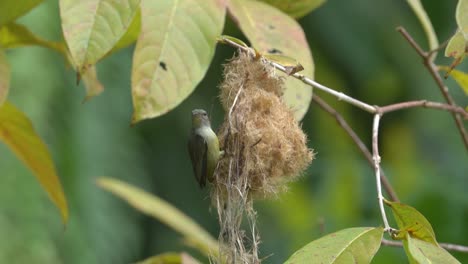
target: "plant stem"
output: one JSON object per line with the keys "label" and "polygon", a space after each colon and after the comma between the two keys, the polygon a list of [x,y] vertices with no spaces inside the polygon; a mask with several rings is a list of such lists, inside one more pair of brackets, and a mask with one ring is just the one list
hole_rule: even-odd
{"label": "plant stem", "polygon": [[379,154],[378,143],[378,136],[379,126],[381,115],[381,113],[376,113],[374,116],[373,126],[372,133],[372,149],[375,173],[377,189],[377,193],[379,206],[382,218],[384,225],[384,230],[391,234],[392,229],[389,225],[384,206],[384,198],[382,194],[382,190],[380,178],[381,178],[380,165],[381,158]]}
{"label": "plant stem", "polygon": [[[434,64],[432,55],[436,53],[428,53],[422,50],[422,49],[415,41],[409,33],[402,27],[398,27],[397,31],[401,33],[402,35],[409,43],[422,58],[425,66],[429,72],[439,88],[447,103],[453,107],[457,107],[457,106],[448,91],[448,87],[444,84],[442,79],[438,72],[437,66]],[[460,115],[452,111],[452,115],[455,121],[457,127],[461,136],[466,149],[468,152],[468,135],[464,127],[464,125]]]}
{"label": "plant stem", "polygon": [[[373,168],[374,163],[372,155],[366,146],[363,142],[342,116],[333,108],[329,105],[321,98],[317,95],[314,94],[312,99],[320,108],[334,117],[339,125],[350,137]],[[388,179],[385,175],[381,168],[380,170],[381,172],[380,178],[382,182],[384,188],[386,192],[390,197],[391,201],[399,202],[399,199],[391,184]]]}

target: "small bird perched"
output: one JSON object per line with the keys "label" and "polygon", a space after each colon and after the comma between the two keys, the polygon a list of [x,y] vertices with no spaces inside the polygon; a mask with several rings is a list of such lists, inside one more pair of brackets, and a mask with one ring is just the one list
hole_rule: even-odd
{"label": "small bird perched", "polygon": [[222,153],[219,148],[219,142],[217,137],[211,128],[210,122],[206,111],[201,109],[196,109],[192,111],[192,128],[188,144],[188,148],[195,177],[202,189],[206,184],[207,178],[210,183],[213,179],[213,175],[218,161]]}

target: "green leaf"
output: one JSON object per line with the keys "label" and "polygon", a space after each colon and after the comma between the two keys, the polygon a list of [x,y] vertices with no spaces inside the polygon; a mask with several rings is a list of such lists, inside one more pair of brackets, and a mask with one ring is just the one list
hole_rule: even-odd
{"label": "green leaf", "polygon": [[132,44],[135,43],[139,35],[141,26],[141,13],[140,9],[137,9],[137,12],[134,17],[130,25],[125,33],[117,43],[107,55],[111,54]]}
{"label": "green leaf", "polygon": [[437,245],[435,234],[429,221],[419,212],[414,208],[408,205],[396,202],[392,202],[385,200],[386,204],[391,207],[393,214],[399,228],[399,233],[398,238],[404,238],[408,234],[415,238]]}
{"label": "green leaf", "polygon": [[468,41],[468,0],[459,0],[456,10],[456,19],[459,29],[462,33],[467,41]]}
{"label": "green leaf", "polygon": [[219,42],[224,44],[228,43],[228,41],[235,43],[242,47],[247,48],[248,48],[248,45],[246,43],[239,39],[231,36],[226,35],[222,35],[216,40]]}
{"label": "green leaf", "polygon": [[449,41],[445,50],[445,56],[448,57],[452,57],[456,59],[461,57],[465,55],[466,51],[466,45],[467,41],[464,37],[461,31],[457,31],[452,37]]}
{"label": "green leaf", "polygon": [[314,259],[314,263],[332,264],[363,263],[369,263],[381,245],[381,241],[383,234],[383,228],[360,227],[356,228],[348,228],[325,236],[308,244],[293,254],[284,264],[293,264],[311,263],[311,259]]}
{"label": "green leaf", "polygon": [[64,224],[68,219],[68,209],[66,200],[50,154],[46,146],[36,133],[29,119],[15,107],[7,101],[0,108],[0,141],[3,141],[18,157],[26,166],[30,168],[55,205],[59,208]]}
{"label": "green leaf", "polygon": [[287,14],[295,18],[300,18],[311,12],[313,10],[321,6],[326,0],[261,0],[261,1],[269,4],[281,10]]}
{"label": "green leaf", "polygon": [[10,67],[7,60],[6,56],[3,50],[1,48],[0,51],[0,107],[5,101],[7,97],[9,89],[10,83]]}
{"label": "green leaf", "polygon": [[86,96],[84,100],[84,103],[93,97],[98,95],[104,91],[104,87],[100,82],[98,79],[96,71],[96,67],[94,65],[90,67],[87,70],[81,77],[83,80],[84,84],[86,88]]}
{"label": "green leaf", "polygon": [[410,263],[416,263],[439,264],[450,264],[461,263],[456,259],[444,249],[438,246],[428,242],[415,238],[413,238],[409,235],[407,235],[407,241],[405,241],[405,250],[408,256]]}
{"label": "green leaf", "polygon": [[212,236],[189,217],[165,201],[140,189],[118,180],[102,177],[97,180],[98,185],[102,188],[113,193],[126,201],[132,206],[138,210],[159,220],[184,236],[189,242],[192,245],[198,249],[207,256],[212,255],[217,255],[218,249],[218,243]]}
{"label": "green leaf", "polygon": [[447,73],[455,79],[455,80],[465,93],[468,97],[468,74],[458,70],[452,69],[449,67],[444,66],[440,66],[439,69],[447,71]]}
{"label": "green leaf", "polygon": [[28,28],[23,25],[14,23],[10,23],[0,28],[0,46],[4,48],[13,48],[25,46],[34,45],[40,46],[54,50],[60,53],[66,57],[66,49],[63,43],[57,42],[48,41],[41,38],[32,33]]}
{"label": "green leaf", "polygon": [[304,70],[303,66],[296,60],[290,57],[278,54],[265,54],[262,56],[272,62],[279,64],[285,68],[288,75],[291,75],[297,72]]}
{"label": "green leaf", "polygon": [[23,0],[19,1],[15,0],[0,0],[0,27],[6,24],[15,20],[19,17],[25,14],[39,4],[43,2],[43,0]]}
{"label": "green leaf", "polygon": [[139,8],[140,0],[124,0],[120,1],[112,0],[84,0],[80,1],[72,0],[60,0],[60,12],[64,36],[73,59],[73,64],[80,73],[84,73],[89,66],[93,65],[114,47],[126,32]]}
{"label": "green leaf", "polygon": [[188,254],[184,252],[180,253],[166,253],[151,257],[147,259],[140,262],[135,263],[137,264],[199,264],[200,262],[195,259]]}
{"label": "green leaf", "polygon": [[[304,75],[313,79],[314,70],[314,66],[309,48],[303,31],[299,24],[293,19],[277,9],[267,4],[258,1],[236,0],[231,0],[228,6],[230,13],[235,21],[254,47],[262,54],[278,54],[297,59],[304,67]],[[285,103],[291,107],[295,114],[296,120],[301,120],[307,111],[312,98],[312,87],[309,86],[294,78],[286,78],[285,85],[284,99]]]}
{"label": "green leaf", "polygon": [[141,33],[137,41],[133,59],[132,80],[132,93],[134,109],[132,124],[144,119],[160,116],[165,114],[186,99],[203,77],[207,70],[214,54],[217,37],[221,34],[224,25],[225,11],[225,0],[190,0],[166,1],[142,0],[141,5],[142,18],[141,23]]}

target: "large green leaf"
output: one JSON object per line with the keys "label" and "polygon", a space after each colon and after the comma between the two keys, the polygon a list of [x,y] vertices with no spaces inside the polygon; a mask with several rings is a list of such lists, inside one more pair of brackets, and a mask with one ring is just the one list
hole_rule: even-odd
{"label": "large green leaf", "polygon": [[427,242],[407,235],[407,241],[405,241],[405,250],[408,256],[410,263],[426,264],[456,264],[461,262],[456,259],[444,249],[432,243]]}
{"label": "large green leaf", "polygon": [[345,229],[325,236],[308,244],[293,254],[284,264],[301,264],[312,263],[333,264],[362,263],[370,263],[370,262],[380,246],[383,233],[383,228],[360,227]]}
{"label": "large green leaf", "polygon": [[43,2],[43,0],[1,0],[0,3],[0,27],[6,24],[15,20],[19,17],[27,13],[33,8],[39,4]]}
{"label": "large green leaf", "polygon": [[200,262],[195,259],[188,254],[186,253],[166,253],[151,257],[140,262],[135,263],[137,264],[199,264]]}
{"label": "large green leaf", "polygon": [[190,0],[168,1],[141,0],[141,30],[134,53],[132,75],[132,93],[134,108],[132,123],[145,119],[163,115],[181,103],[194,89],[206,72],[213,56],[217,37],[221,34],[224,25],[225,11],[225,0]]}
{"label": "large green leaf", "polygon": [[269,4],[276,7],[289,15],[295,18],[299,18],[304,16],[313,10],[317,8],[323,4],[327,0],[261,0],[261,1]]}
{"label": "large green leaf", "polygon": [[467,41],[468,41],[468,0],[459,0],[456,10],[456,19],[459,29],[462,33]]}
{"label": "large green leaf", "polygon": [[184,236],[190,244],[194,246],[207,256],[212,255],[217,255],[218,249],[218,243],[212,236],[189,217],[165,201],[140,189],[115,179],[107,178],[100,178],[97,182],[99,186],[106,190],[111,192],[128,202],[132,206],[138,210],[159,220]]}
{"label": "large green leaf", "polygon": [[73,59],[73,63],[77,70],[81,73],[85,72],[90,65],[93,65],[114,47],[126,32],[139,8],[140,0],[84,0],[80,1],[72,0],[60,0],[60,11],[64,36]]}
{"label": "large green leaf", "polygon": [[[262,53],[272,53],[279,54],[296,59],[300,64],[304,66],[304,75],[313,78],[314,70],[314,66],[311,53],[308,46],[304,33],[300,25],[293,19],[276,8],[262,2],[246,0],[231,0],[228,6],[230,13],[235,21],[254,47]],[[294,78],[285,78],[286,89],[284,95],[285,102],[291,107],[295,114],[296,120],[301,120],[307,111],[312,98],[312,87],[309,86]]]}
{"label": "large green leaf", "polygon": [[31,123],[27,117],[9,102],[5,102],[0,108],[0,141],[3,141],[18,157],[24,164],[30,168],[42,186],[46,191],[51,199],[60,210],[64,224],[68,219],[68,209],[66,200],[50,154],[46,146],[36,133]]}
{"label": "large green leaf", "polygon": [[404,239],[408,234],[413,237],[437,245],[435,234],[429,221],[418,211],[414,208],[408,205],[401,203],[395,202],[385,201],[386,204],[391,207],[393,214],[399,228],[399,232],[398,238]]}
{"label": "large green leaf", "polygon": [[0,28],[0,47],[7,48],[14,48],[24,46],[36,45],[52,49],[60,53],[66,57],[66,49],[63,43],[57,42],[48,41],[41,38],[37,36],[33,33],[26,27],[24,25],[18,24],[12,22]]}
{"label": "large green leaf", "polygon": [[4,103],[7,97],[9,89],[10,83],[10,67],[7,60],[6,56],[3,50],[1,48],[0,51],[0,106]]}

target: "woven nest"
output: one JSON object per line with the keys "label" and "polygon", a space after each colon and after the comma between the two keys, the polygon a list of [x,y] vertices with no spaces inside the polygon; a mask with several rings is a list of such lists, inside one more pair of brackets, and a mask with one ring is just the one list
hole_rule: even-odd
{"label": "woven nest", "polygon": [[[250,196],[270,197],[286,189],[286,184],[301,175],[313,159],[313,153],[307,146],[307,138],[296,120],[292,111],[281,99],[284,88],[283,79],[274,73],[274,69],[260,60],[255,60],[242,53],[225,66],[224,81],[221,85],[220,99],[227,114],[219,133],[221,145],[227,156],[221,160],[217,171],[216,182],[225,183],[229,175],[239,178],[246,178]],[[231,156],[235,156],[235,168],[229,164]]]}
{"label": "woven nest", "polygon": [[[228,263],[255,263],[259,262],[257,254],[258,236],[255,232],[255,212],[252,206],[252,198],[263,198],[274,197],[280,192],[286,189],[287,183],[298,178],[312,161],[313,153],[307,146],[307,138],[296,120],[292,111],[282,100],[282,96],[284,88],[283,79],[275,74],[274,69],[268,64],[260,59],[251,58],[247,54],[241,53],[224,66],[224,80],[220,87],[220,99],[226,113],[224,121],[218,134],[221,146],[225,153],[223,158],[219,161],[215,176],[212,198],[214,203],[217,208],[221,227],[220,244],[227,246],[222,250]],[[252,234],[248,237],[240,228],[244,212],[247,216]]]}

